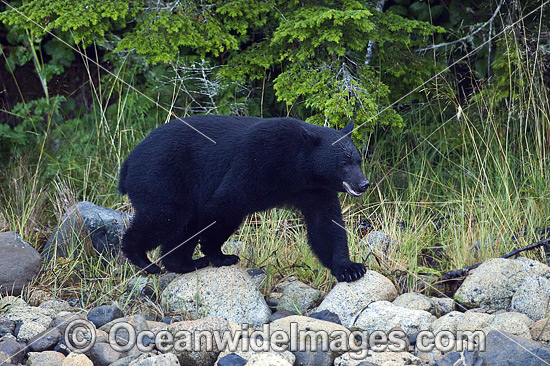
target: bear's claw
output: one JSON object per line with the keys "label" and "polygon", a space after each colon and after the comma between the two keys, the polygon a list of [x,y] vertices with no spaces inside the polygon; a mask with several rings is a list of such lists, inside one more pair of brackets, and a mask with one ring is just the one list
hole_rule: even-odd
{"label": "bear's claw", "polygon": [[361,263],[355,263],[350,261],[349,263],[341,265],[335,267],[332,272],[335,277],[340,281],[347,282],[352,282],[357,280],[364,276],[366,272],[365,266]]}

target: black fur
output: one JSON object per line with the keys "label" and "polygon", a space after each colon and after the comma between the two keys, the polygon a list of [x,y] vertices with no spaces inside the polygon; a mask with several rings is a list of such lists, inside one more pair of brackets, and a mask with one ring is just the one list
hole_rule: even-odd
{"label": "black fur", "polygon": [[[345,230],[337,193],[346,191],[357,196],[367,188],[368,182],[361,171],[361,156],[347,134],[354,128],[352,123],[340,131],[313,125],[292,118],[273,118],[269,119],[205,115],[172,121],[156,129],[133,150],[122,166],[120,173],[119,191],[128,195],[137,213],[123,239],[123,251],[132,263],[153,273],[160,273],[160,268],[148,260],[146,252],[161,244],[164,265],[168,271],[183,273],[204,267],[210,263],[216,266],[232,265],[238,261],[238,256],[222,255],[221,246],[237,228],[247,214],[279,206],[298,208],[305,217],[311,247],[320,260],[341,281],[352,281],[364,276],[365,266],[350,261]],[[192,255],[199,240],[205,257],[192,261]],[[215,143],[206,138],[197,131],[211,138]]]}

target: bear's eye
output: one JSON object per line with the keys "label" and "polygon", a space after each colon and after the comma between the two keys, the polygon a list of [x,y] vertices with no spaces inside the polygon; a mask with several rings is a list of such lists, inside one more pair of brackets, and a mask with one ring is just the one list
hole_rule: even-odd
{"label": "bear's eye", "polygon": [[344,167],[348,165],[348,162],[344,160],[344,161],[341,162],[341,166]]}

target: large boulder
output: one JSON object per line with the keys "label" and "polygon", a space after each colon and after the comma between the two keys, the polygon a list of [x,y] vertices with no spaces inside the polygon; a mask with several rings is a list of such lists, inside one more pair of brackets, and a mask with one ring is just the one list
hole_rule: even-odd
{"label": "large boulder", "polygon": [[20,295],[22,288],[30,282],[39,272],[41,263],[41,258],[39,253],[32,246],[27,243],[15,232],[9,231],[0,233],[0,293],[5,294]]}
{"label": "large boulder", "polygon": [[392,329],[398,327],[403,330],[406,334],[415,334],[423,330],[428,330],[436,319],[431,313],[423,310],[416,310],[398,306],[386,301],[378,301],[370,304],[359,314],[355,322],[354,327],[368,332],[369,334],[376,331],[388,332]]}
{"label": "large boulder", "polygon": [[8,320],[15,322],[16,324],[20,324],[17,336],[17,341],[27,342],[47,329],[52,321],[55,311],[51,309],[44,309],[36,307],[24,306],[16,306],[18,307],[13,307],[3,316]]}
{"label": "large boulder", "polygon": [[469,308],[483,308],[495,310],[509,310],[511,305],[512,299],[517,290],[521,287],[522,283],[530,276],[535,276],[550,277],[550,267],[536,261],[524,258],[512,259],[495,258],[487,261],[483,263],[468,276],[455,294],[454,299]]}
{"label": "large boulder", "polygon": [[358,313],[374,301],[393,301],[397,296],[397,291],[394,285],[389,279],[374,271],[367,271],[365,275],[359,280],[352,282],[339,282],[328,294],[318,308],[314,312],[319,312],[323,310],[327,310],[338,315],[343,325],[349,328],[353,325],[354,320]]}
{"label": "large boulder", "polygon": [[490,314],[482,313],[470,310],[464,313],[454,311],[439,318],[432,325],[432,331],[436,334],[446,330],[454,333],[468,331],[472,332],[479,331],[486,333],[494,330],[502,332],[506,332],[518,336],[529,339],[531,338],[529,328],[532,325],[533,321],[523,314],[514,312],[500,312],[496,314]]}
{"label": "large boulder", "polygon": [[511,302],[511,310],[525,314],[535,321],[542,319],[546,316],[548,316],[550,293],[550,279],[538,276],[530,276],[532,277],[527,277],[513,296]]}
{"label": "large boulder", "polygon": [[494,330],[511,334],[525,338],[530,339],[532,338],[530,332],[530,326],[535,322],[526,315],[521,313],[515,312],[500,312],[496,314],[492,320],[483,330],[486,334]]}
{"label": "large boulder", "polygon": [[260,325],[268,322],[271,312],[263,297],[246,271],[237,265],[214,268],[209,267],[181,275],[169,284],[162,293],[161,303],[168,312],[181,312],[190,314],[196,318],[210,316],[226,318],[239,324],[247,323],[256,325]]}
{"label": "large boulder", "polygon": [[129,225],[131,216],[126,213],[96,205],[90,202],[84,201],[71,207],[62,219],[47,242],[42,253],[43,258],[51,259],[55,256],[60,257],[67,257],[71,255],[72,251],[76,250],[75,243],[84,243],[88,238],[94,249],[101,253],[116,253],[120,247],[121,238]]}

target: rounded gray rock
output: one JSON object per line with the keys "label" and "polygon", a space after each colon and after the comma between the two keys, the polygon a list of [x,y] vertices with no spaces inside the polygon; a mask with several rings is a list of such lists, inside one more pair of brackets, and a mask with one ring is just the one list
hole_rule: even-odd
{"label": "rounded gray rock", "polygon": [[7,319],[21,324],[18,329],[17,338],[18,341],[28,342],[31,338],[44,331],[48,328],[52,320],[51,315],[53,314],[53,310],[49,309],[42,309],[37,307],[23,306],[11,308],[5,316]]}
{"label": "rounded gray rock", "polygon": [[81,237],[85,236],[90,239],[94,248],[101,253],[116,253],[120,246],[121,239],[126,229],[129,225],[131,216],[129,214],[108,208],[96,205],[90,202],[82,201],[72,207],[64,214],[60,224],[56,228],[44,247],[42,254],[45,258],[49,260],[55,256],[67,257],[71,251],[75,251],[74,242],[82,242]]}
{"label": "rounded gray rock", "polygon": [[3,337],[0,341],[0,365],[4,363],[8,363],[15,364],[22,363],[25,357],[25,352],[22,345],[14,339],[7,337]]}
{"label": "rounded gray rock", "polygon": [[319,306],[314,311],[319,312],[323,310],[327,310],[338,315],[343,325],[347,327],[351,327],[356,316],[360,311],[374,301],[393,301],[397,296],[397,291],[394,285],[389,279],[374,271],[369,270],[361,279],[353,282],[339,282],[328,294]]}
{"label": "rounded gray rock", "polygon": [[215,365],[218,366],[245,366],[247,362],[247,360],[240,356],[235,353],[231,353],[226,355],[219,357]]}
{"label": "rounded gray rock", "polygon": [[260,325],[266,323],[269,319],[271,312],[264,299],[246,271],[237,265],[220,267],[208,267],[182,275],[170,283],[162,293],[162,304],[167,311],[187,312],[198,318],[207,316],[222,317],[240,324],[245,323]]}
{"label": "rounded gray rock", "polygon": [[113,305],[101,305],[90,310],[87,315],[87,319],[91,322],[98,328],[102,327],[103,325],[108,323],[116,319],[124,317],[124,313],[117,307]]}
{"label": "rounded gray rock", "polygon": [[423,310],[415,310],[395,305],[386,301],[378,301],[372,303],[359,314],[354,324],[355,327],[368,332],[381,331],[388,332],[394,328],[401,328],[407,334],[414,334],[424,330],[428,330],[437,318],[430,313]]}
{"label": "rounded gray rock", "polygon": [[494,319],[495,315],[488,314],[472,311],[468,311],[464,313],[456,311],[454,311],[441,317],[434,322],[431,327],[434,333],[438,333],[442,331],[448,331],[452,332],[463,331],[472,331],[481,330],[488,326]]}
{"label": "rounded gray rock", "polygon": [[180,366],[180,363],[177,357],[172,353],[165,353],[167,354],[162,354],[145,358],[134,363],[132,363],[132,366]]}
{"label": "rounded gray rock", "polygon": [[[230,322],[226,319],[218,317],[207,317],[197,320],[183,321],[167,325],[163,325],[162,328],[167,330],[175,336],[182,331],[191,335],[190,344],[194,345],[192,351],[184,349],[171,349],[170,352],[175,354],[182,365],[198,366],[214,364],[221,350],[217,348],[217,343],[213,342],[212,347],[208,347],[208,342],[204,337],[200,337],[201,333],[213,334],[217,331],[219,335],[228,334],[231,330]],[[154,333],[158,329],[152,329]]]}
{"label": "rounded gray rock", "polygon": [[299,281],[293,281],[286,286],[285,286],[281,297],[276,308],[279,310],[286,310],[303,315],[309,308],[313,306],[320,294],[319,290],[314,289],[307,285]]}
{"label": "rounded gray rock", "polygon": [[511,303],[511,310],[514,311],[525,314],[535,321],[539,320],[548,315],[548,304],[550,297],[550,279],[538,276],[533,276],[526,278],[512,298]]}
{"label": "rounded gray rock", "polygon": [[150,356],[150,354],[146,353],[144,353],[139,355],[135,354],[130,356],[123,357],[112,363],[108,366],[128,366],[132,365],[133,366],[133,363],[137,362]]}
{"label": "rounded gray rock", "polygon": [[361,241],[361,245],[366,245],[370,250],[378,253],[382,253],[387,251],[393,242],[390,236],[384,232],[378,231],[372,231]]}
{"label": "rounded gray rock", "polygon": [[[272,338],[275,333],[286,333],[288,337],[286,345],[287,348],[295,358],[295,360],[288,360],[290,364],[303,365],[312,365],[327,366],[332,365],[335,358],[348,350],[350,345],[345,342],[354,340],[349,330],[343,326],[330,322],[303,316],[296,315],[283,318],[275,321],[269,325],[269,331]],[[299,334],[309,332],[312,334],[323,334],[327,337],[306,337],[300,342],[298,349],[293,349],[291,342],[295,330]],[[344,342],[340,348],[330,348],[329,345],[342,342]],[[280,347],[283,343],[278,342]]]}
{"label": "rounded gray rock", "polygon": [[29,352],[28,357],[27,366],[61,366],[65,358],[63,354],[53,351],[45,351],[43,352]]}
{"label": "rounded gray rock", "polygon": [[440,317],[449,313],[456,310],[456,303],[453,299],[449,298],[439,298],[433,297],[431,299],[434,305],[433,313],[436,317]]}
{"label": "rounded gray rock", "polygon": [[509,310],[513,296],[528,276],[550,276],[550,267],[536,261],[524,258],[510,259],[494,258],[483,263],[468,276],[455,294],[454,299],[469,308],[483,308],[495,310]]}
{"label": "rounded gray rock", "polygon": [[478,358],[475,365],[499,365],[544,366],[550,359],[550,347],[532,340],[505,333],[500,331],[492,331],[487,335],[486,346],[486,351],[477,353]]}
{"label": "rounded gray rock", "polygon": [[[246,365],[251,366],[293,366],[295,363],[291,363],[286,359],[279,353],[273,352],[265,352],[261,353],[257,353],[251,356],[246,364]],[[319,362],[313,363],[306,363],[300,362],[296,357],[296,365],[309,365],[324,366],[324,364]],[[329,357],[322,354],[321,357]]]}
{"label": "rounded gray rock", "polygon": [[6,294],[19,295],[24,286],[28,284],[39,272],[41,263],[41,258],[39,252],[27,243],[15,232],[9,231],[0,233],[0,293]]}
{"label": "rounded gray rock", "polygon": [[420,359],[412,354],[407,352],[396,352],[392,351],[378,352],[369,349],[368,356],[366,355],[365,359],[361,360],[356,359],[356,355],[350,352],[344,354],[335,360],[334,366],[360,366],[383,365],[394,366],[417,365],[421,365]]}
{"label": "rounded gray rock", "polygon": [[309,314],[309,317],[320,320],[328,321],[337,324],[341,325],[341,321],[338,315],[327,310],[323,310],[321,311],[320,311]]}
{"label": "rounded gray rock", "polygon": [[483,330],[487,335],[490,331],[494,330],[511,334],[527,339],[531,339],[530,327],[534,322],[527,315],[516,312],[500,312],[495,314],[492,320]]}
{"label": "rounded gray rock", "polygon": [[1,296],[0,299],[0,308],[4,311],[8,310],[15,307],[24,307],[29,305],[24,301],[24,300],[19,297],[8,295],[10,296]]}
{"label": "rounded gray rock", "polygon": [[95,366],[107,366],[116,361],[122,357],[121,353],[113,349],[109,343],[96,343],[86,354]]}
{"label": "rounded gray rock", "polygon": [[414,310],[421,310],[429,312],[433,314],[433,307],[434,309],[433,301],[428,297],[424,295],[419,293],[409,292],[410,293],[405,293],[397,297],[393,302],[394,305],[403,307],[408,308]]}
{"label": "rounded gray rock", "polygon": [[28,341],[28,346],[32,351],[37,352],[41,352],[47,350],[52,350],[58,342],[62,339],[63,335],[59,329],[55,328],[50,328],[45,331],[35,336]]}
{"label": "rounded gray rock", "polygon": [[54,317],[49,326],[51,328],[57,328],[63,335],[67,326],[72,322],[78,320],[86,320],[86,316],[83,314],[78,314],[66,312],[61,312]]}
{"label": "rounded gray rock", "polygon": [[53,300],[48,300],[42,303],[37,307],[47,309],[52,309],[58,312],[70,310],[72,308],[71,307],[68,302],[63,300],[57,299]]}

